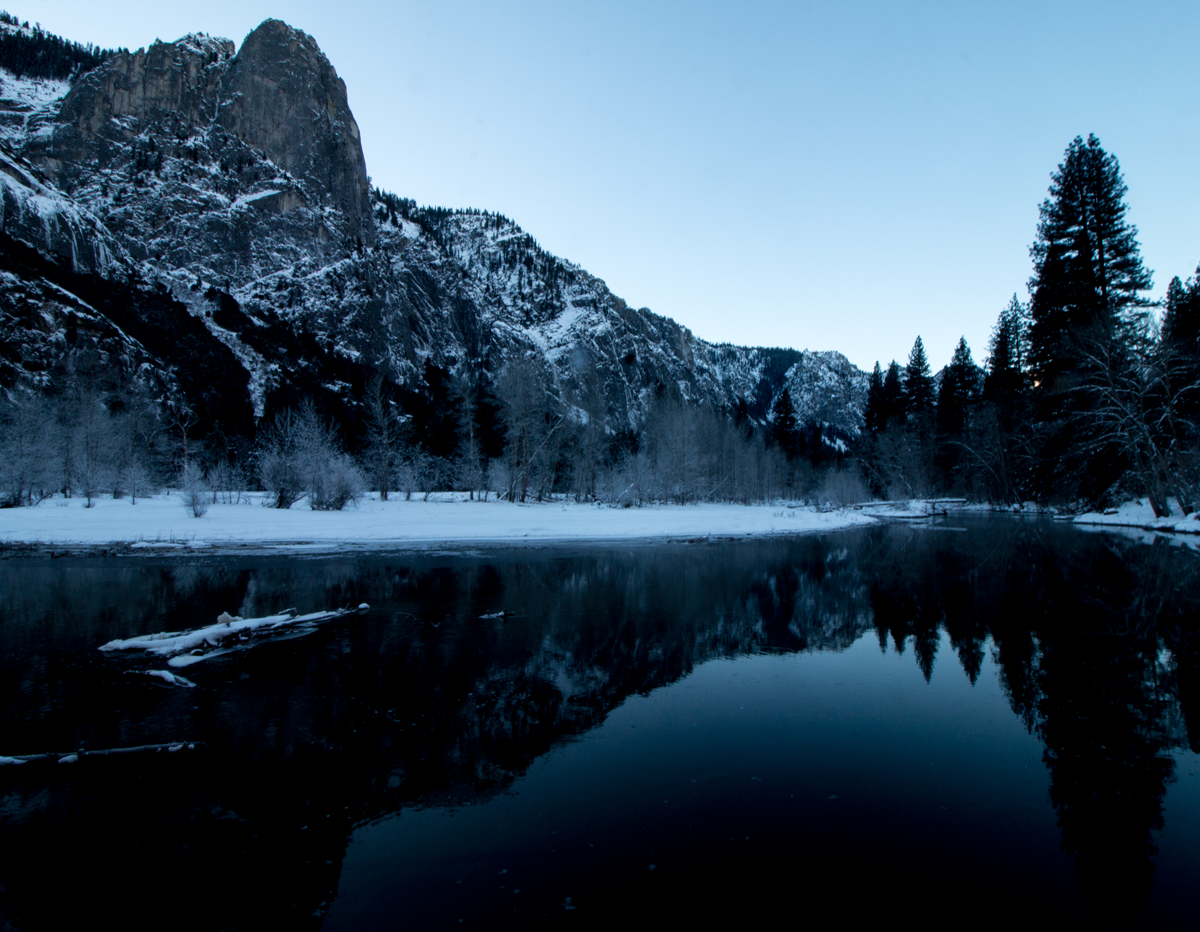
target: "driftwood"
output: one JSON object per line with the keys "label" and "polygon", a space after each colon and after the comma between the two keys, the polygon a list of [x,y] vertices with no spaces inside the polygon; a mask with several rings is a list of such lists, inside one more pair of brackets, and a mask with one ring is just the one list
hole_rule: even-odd
{"label": "driftwood", "polygon": [[[854,509],[872,517],[902,520],[920,520],[935,516],[946,516],[952,510],[958,510],[966,505],[966,498],[933,498],[929,499],[899,500],[865,502],[853,505]],[[910,510],[914,506],[920,507],[922,511]]]}
{"label": "driftwood", "polygon": [[952,505],[963,506],[967,503],[967,498],[934,498],[932,499],[913,499],[861,502],[851,506],[856,509],[861,509],[867,507],[894,506],[906,506],[914,502],[929,505]]}
{"label": "driftwood", "polygon": [[[165,658],[169,667],[180,668],[227,653],[253,639],[270,637],[288,629],[306,629],[325,621],[364,612],[370,607],[365,602],[355,607],[298,615],[291,608],[274,615],[256,618],[244,618],[223,613],[218,618],[216,624],[186,631],[162,632],[131,638],[114,640],[98,647],[103,652],[143,651],[151,656]],[[186,685],[177,682],[173,685]]]}
{"label": "driftwood", "polygon": [[34,763],[50,763],[69,764],[92,758],[105,758],[120,755],[166,753],[175,753],[181,751],[190,751],[203,748],[202,742],[188,742],[153,744],[130,747],[95,750],[82,749],[66,752],[51,752],[29,755],[0,755],[0,766],[18,766]]}

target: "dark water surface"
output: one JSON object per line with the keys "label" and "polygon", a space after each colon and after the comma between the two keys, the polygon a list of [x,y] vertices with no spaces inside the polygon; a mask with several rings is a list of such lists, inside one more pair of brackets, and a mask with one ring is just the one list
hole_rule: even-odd
{"label": "dark water surface", "polygon": [[[515,549],[453,555],[375,553],[324,557],[6,559],[0,562],[0,756],[202,741],[194,751],[0,767],[0,928],[88,927],[102,916],[125,927],[355,929],[631,925],[786,916],[790,922],[909,918],[929,925],[1069,922],[1144,928],[1192,927],[1200,895],[1200,556],[1162,542],[1153,546],[1042,522],[994,519],[919,527],[891,526],[772,541]],[[370,612],[187,668],[196,689],[170,688],[133,672],[163,665],[95,650],[109,639],[211,623],[222,610],[253,617],[293,606],[303,612],[368,601]]]}

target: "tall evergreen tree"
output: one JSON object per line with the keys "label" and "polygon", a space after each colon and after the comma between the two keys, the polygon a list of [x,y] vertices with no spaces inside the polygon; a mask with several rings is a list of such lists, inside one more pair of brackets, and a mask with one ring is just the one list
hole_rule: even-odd
{"label": "tall evergreen tree", "polygon": [[499,458],[503,453],[505,426],[503,422],[502,403],[492,386],[490,377],[481,369],[476,375],[472,384],[470,401],[471,415],[475,420],[475,428],[478,434],[481,455],[488,460]]}
{"label": "tall evergreen tree", "polygon": [[1053,176],[1048,197],[1042,202],[1036,241],[1031,248],[1035,268],[1029,287],[1032,294],[1030,340],[1031,362],[1042,391],[1057,392],[1070,388],[1072,374],[1091,345],[1118,337],[1139,318],[1146,303],[1140,295],[1151,287],[1151,273],[1142,265],[1136,227],[1126,222],[1125,184],[1116,158],[1105,151],[1093,134],[1085,143],[1081,137],[1073,139]]}
{"label": "tall evergreen tree", "polygon": [[426,359],[424,371],[424,389],[413,413],[418,439],[427,452],[440,459],[451,460],[458,454],[464,417],[463,402],[448,368],[436,365],[431,359]]}
{"label": "tall evergreen tree", "polygon": [[935,401],[935,385],[921,337],[917,336],[905,368],[904,392],[909,420],[918,421],[926,419],[933,413]]}
{"label": "tall evergreen tree", "polygon": [[800,450],[801,438],[794,405],[788,387],[785,385],[774,403],[770,421],[770,438],[785,454],[789,460],[794,459]]}
{"label": "tall evergreen tree", "polygon": [[1014,293],[1011,303],[1001,314],[991,336],[983,392],[984,400],[994,407],[1000,425],[1006,433],[1012,432],[1018,413],[1019,400],[1024,392],[1025,378],[1023,370],[1025,361],[1025,309]]}
{"label": "tall evergreen tree", "polygon": [[864,425],[867,432],[871,434],[877,433],[886,425],[886,415],[883,409],[884,381],[883,374],[878,360],[869,378],[866,402],[864,408]]}
{"label": "tall evergreen tree", "polygon": [[[1166,305],[1161,334],[1161,345],[1172,366],[1181,377],[1192,383],[1200,382],[1200,266],[1185,285],[1176,275],[1168,286]],[[1196,398],[1194,404],[1200,407],[1200,398]],[[1200,393],[1200,385],[1197,385],[1195,392]]]}
{"label": "tall evergreen tree", "polygon": [[1151,287],[1151,275],[1141,262],[1136,229],[1126,221],[1126,189],[1116,158],[1106,152],[1094,135],[1085,142],[1079,137],[1072,141],[1053,176],[1048,198],[1041,204],[1037,238],[1030,251],[1034,260],[1029,337],[1037,441],[1034,490],[1043,498],[1097,502],[1116,488],[1136,451],[1121,439],[1126,428],[1116,429],[1114,418],[1132,398],[1117,398],[1141,382],[1136,352],[1143,335],[1147,303],[1141,294]]}
{"label": "tall evergreen tree", "polygon": [[394,476],[401,433],[398,420],[392,408],[385,381],[381,373],[376,373],[370,381],[363,402],[366,427],[365,447],[363,453],[363,461],[371,486],[379,492],[381,500],[386,501],[390,491],[394,490]]}
{"label": "tall evergreen tree", "polygon": [[964,444],[969,438],[971,417],[978,392],[978,370],[973,361],[966,340],[961,337],[951,361],[943,371],[938,393],[936,461],[942,487],[948,491],[966,491]]}
{"label": "tall evergreen tree", "polygon": [[904,423],[907,411],[907,407],[900,365],[892,359],[884,378],[881,404],[882,420],[881,429],[890,426]]}
{"label": "tall evergreen tree", "polygon": [[964,336],[960,338],[951,361],[944,371],[938,394],[937,417],[939,433],[944,436],[957,438],[963,436],[967,429],[969,410],[977,394],[977,370]]}
{"label": "tall evergreen tree", "polygon": [[1177,497],[1185,512],[1189,512],[1195,503],[1200,486],[1200,266],[1195,275],[1184,284],[1176,275],[1169,284],[1160,340],[1153,366],[1159,378],[1155,426],[1164,436],[1171,472],[1177,477]]}

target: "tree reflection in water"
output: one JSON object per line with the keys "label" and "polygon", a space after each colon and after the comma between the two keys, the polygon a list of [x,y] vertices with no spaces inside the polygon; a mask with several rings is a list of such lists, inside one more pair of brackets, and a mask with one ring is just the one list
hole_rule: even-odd
{"label": "tree reflection in water", "polygon": [[881,549],[872,596],[877,631],[902,649],[906,638],[913,638],[918,663],[928,678],[939,625],[944,628],[968,677],[975,682],[986,640],[990,636],[1012,709],[1043,742],[1064,847],[1073,855],[1079,883],[1086,889],[1098,913],[1126,921],[1148,900],[1154,869],[1152,831],[1162,827],[1162,800],[1175,768],[1171,750],[1196,744],[1200,723],[1190,689],[1197,680],[1197,557],[1162,537],[1151,546],[1101,534],[1081,541],[1061,528],[1016,523],[1008,527],[989,525],[987,533],[951,548],[930,534],[917,546],[892,544]]}
{"label": "tree reflection in water", "polygon": [[[176,924],[202,928],[317,922],[335,892],[347,835],[353,826],[408,807],[480,801],[510,786],[551,748],[596,726],[625,699],[676,682],[706,660],[758,652],[839,651],[873,631],[884,651],[911,652],[927,682],[947,642],[973,685],[991,652],[1013,711],[1042,742],[1063,843],[1098,914],[1128,920],[1147,900],[1153,883],[1155,838],[1176,749],[1200,747],[1200,630],[1196,624],[1197,556],[1165,542],[1150,546],[1039,522],[988,519],[957,533],[929,528],[879,527],[827,536],[740,543],[526,550],[459,556],[370,554],[309,559],[107,560],[10,560],[0,564],[0,696],[4,753],[124,746],[185,738],[207,742],[189,761],[94,763],[70,773],[0,768],[5,844],[0,852],[0,917],[30,929],[84,919],[94,902],[138,879],[137,919],[177,912],[179,878],[207,891]],[[195,669],[199,690],[149,689],[93,649],[107,639],[210,622],[221,610],[255,616],[293,605],[304,611],[364,601],[373,605],[369,616]],[[52,900],[65,874],[77,892],[78,907]]]}

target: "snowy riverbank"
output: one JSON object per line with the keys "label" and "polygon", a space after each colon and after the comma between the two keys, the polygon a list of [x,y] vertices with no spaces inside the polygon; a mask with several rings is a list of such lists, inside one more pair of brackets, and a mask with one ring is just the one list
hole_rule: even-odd
{"label": "snowy riverbank", "polygon": [[165,493],[130,504],[130,500],[97,499],[93,508],[86,508],[82,499],[51,499],[35,507],[0,510],[0,544],[78,547],[130,546],[136,551],[239,549],[248,546],[270,549],[326,551],[352,547],[424,547],[433,545],[552,541],[593,541],[758,536],[831,530],[872,522],[871,518],[851,509],[827,511],[776,504],[749,505],[727,504],[664,505],[625,509],[565,502],[526,504],[466,501],[464,495],[449,493],[432,496],[429,501],[365,498],[358,507],[339,512],[314,512],[301,503],[286,511],[262,506],[261,493],[244,494],[240,504],[211,504],[203,517],[193,518],[178,493]]}
{"label": "snowy riverbank", "polygon": [[1146,499],[1138,499],[1101,513],[1095,512],[1078,515],[1073,520],[1075,524],[1117,528],[1134,528],[1143,530],[1181,533],[1186,534],[1200,534],[1200,513],[1183,516],[1177,502],[1171,500],[1172,516],[1159,518],[1154,516],[1153,510]]}

